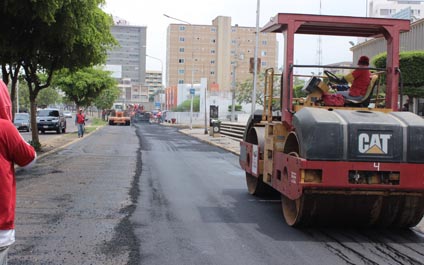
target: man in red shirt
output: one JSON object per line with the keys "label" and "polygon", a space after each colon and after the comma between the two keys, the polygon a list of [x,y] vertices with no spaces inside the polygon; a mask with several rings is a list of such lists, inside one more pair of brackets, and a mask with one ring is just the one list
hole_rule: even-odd
{"label": "man in red shirt", "polygon": [[7,87],[0,79],[0,264],[7,264],[7,254],[9,246],[14,243],[15,239],[14,220],[15,215],[16,193],[16,183],[14,167],[15,163],[22,167],[29,167],[35,162],[36,156],[34,148],[25,141],[14,126],[12,121],[11,102]]}
{"label": "man in red shirt", "polygon": [[84,134],[85,116],[82,111],[82,109],[79,109],[79,112],[76,114],[75,123],[78,129],[78,137],[81,138],[82,138]]}
{"label": "man in red shirt", "polygon": [[[345,91],[338,91],[337,94],[341,94],[344,97],[348,99],[358,100],[363,98],[367,91],[370,81],[370,77],[371,75],[369,69],[366,69],[369,65],[369,58],[366,56],[361,56],[358,61],[358,66],[360,69],[356,69],[352,72],[343,77],[347,82],[351,83],[349,90]],[[361,68],[366,68],[362,70]]]}

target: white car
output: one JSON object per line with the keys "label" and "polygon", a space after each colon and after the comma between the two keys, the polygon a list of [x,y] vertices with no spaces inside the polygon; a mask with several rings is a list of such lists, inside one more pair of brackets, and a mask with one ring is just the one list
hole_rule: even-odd
{"label": "white car", "polygon": [[63,114],[65,118],[72,118],[72,113],[69,111],[64,111]]}

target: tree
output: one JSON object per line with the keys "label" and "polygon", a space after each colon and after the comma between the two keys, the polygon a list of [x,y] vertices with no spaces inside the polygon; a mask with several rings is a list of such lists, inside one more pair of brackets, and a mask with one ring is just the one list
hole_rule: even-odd
{"label": "tree", "polygon": [[[238,83],[236,89],[236,99],[239,104],[246,103],[252,103],[253,80],[249,79],[242,83]],[[262,72],[258,77],[258,83],[256,91],[256,104],[264,106],[264,75]],[[276,74],[274,75],[273,94],[280,96],[280,76]]]}
{"label": "tree", "polygon": [[[59,72],[58,73],[53,81],[54,84],[64,92],[67,98],[75,103],[77,107],[82,106],[90,106],[96,98],[100,96],[102,91],[109,90],[115,88],[117,84],[114,78],[111,77],[111,73],[98,68],[89,67],[91,68],[85,68],[74,71],[70,71],[69,69],[64,69]],[[118,97],[119,95],[119,89],[118,91]]]}
{"label": "tree", "polygon": [[94,100],[94,105],[99,109],[109,109],[111,108],[113,104],[119,96],[120,95],[120,91],[118,87],[116,86],[112,86],[114,87],[107,88],[101,91],[100,95]]}
{"label": "tree", "polygon": [[[64,68],[75,69],[100,64],[104,62],[107,54],[107,50],[117,43],[109,31],[112,24],[112,18],[101,10],[100,6],[104,4],[105,0],[49,0],[37,1],[15,0],[13,1],[5,1],[0,8],[0,14],[2,21],[0,28],[2,35],[0,39],[0,64],[21,65],[25,73],[25,79],[28,84],[31,109],[31,122],[34,129],[36,125],[35,113],[36,109],[36,98],[41,90],[49,87],[55,71]],[[38,130],[32,130],[33,144],[39,146]],[[40,72],[48,77],[43,83],[39,76]]]}
{"label": "tree", "polygon": [[[424,51],[407,51],[399,53],[399,67],[401,71],[402,80],[403,84],[403,92],[399,88],[399,93],[406,95],[410,98],[417,97],[424,97],[424,68],[421,66],[424,65]],[[376,56],[372,59],[372,63],[375,67],[386,69],[386,63],[387,53],[382,53]],[[385,80],[382,80],[382,83],[385,83]]]}
{"label": "tree", "polygon": [[[175,110],[175,111],[182,112],[186,112],[190,111],[191,103],[191,99],[187,99],[178,106],[177,107]],[[200,108],[200,96],[194,96],[193,101],[193,112],[199,112]]]}
{"label": "tree", "polygon": [[45,89],[41,90],[36,100],[37,107],[38,106],[48,106],[56,103],[60,103],[61,101],[61,97],[55,88],[49,87]]}

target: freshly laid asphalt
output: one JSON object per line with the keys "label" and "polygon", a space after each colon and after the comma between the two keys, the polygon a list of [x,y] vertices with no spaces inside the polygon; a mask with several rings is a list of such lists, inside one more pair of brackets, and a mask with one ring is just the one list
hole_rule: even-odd
{"label": "freshly laid asphalt", "polygon": [[[181,128],[178,130],[184,134],[188,135],[206,143],[223,149],[236,155],[239,155],[240,150],[240,146],[239,141],[229,137],[223,135],[219,135],[212,136],[208,134],[205,134],[205,128],[195,128],[191,129],[185,128],[188,126],[174,125],[165,123],[161,126]],[[44,141],[43,142],[46,147],[47,151],[41,154],[43,156],[53,153],[57,150],[67,146],[79,140],[78,138],[72,139],[63,135],[60,137],[52,137]],[[414,230],[423,234],[424,236],[424,219],[414,228]]]}

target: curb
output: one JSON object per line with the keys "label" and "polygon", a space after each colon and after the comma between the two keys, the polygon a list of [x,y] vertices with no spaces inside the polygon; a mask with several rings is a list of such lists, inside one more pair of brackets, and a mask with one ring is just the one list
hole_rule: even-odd
{"label": "curb", "polygon": [[205,143],[218,147],[227,151],[234,154],[235,155],[239,156],[239,153],[229,148],[224,147],[221,145],[214,142],[209,141],[206,139],[201,138],[197,137],[192,134],[185,132],[181,130],[179,130],[179,132],[189,136],[193,138],[195,138]]}

